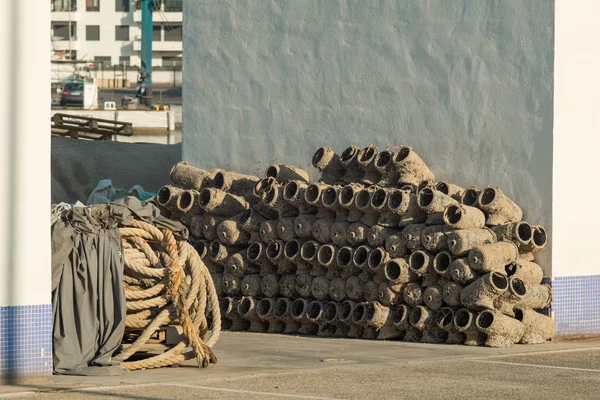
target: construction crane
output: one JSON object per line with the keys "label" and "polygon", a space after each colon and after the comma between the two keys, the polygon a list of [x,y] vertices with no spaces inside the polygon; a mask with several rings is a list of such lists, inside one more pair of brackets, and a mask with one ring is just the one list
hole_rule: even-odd
{"label": "construction crane", "polygon": [[142,33],[141,38],[141,67],[137,85],[137,92],[136,97],[138,97],[142,103],[148,106],[152,107],[152,42],[153,20],[154,0],[141,0],[141,8],[142,16],[141,29]]}

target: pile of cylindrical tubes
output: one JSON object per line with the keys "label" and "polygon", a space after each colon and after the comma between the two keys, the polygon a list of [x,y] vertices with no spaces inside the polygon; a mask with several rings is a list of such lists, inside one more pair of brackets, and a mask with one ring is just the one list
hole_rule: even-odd
{"label": "pile of cylindrical tubes", "polygon": [[319,147],[312,159],[312,165],[320,171],[320,179],[310,183],[308,171],[286,164],[272,164],[266,170],[264,178],[215,169],[199,169],[185,162],[176,164],[171,171],[172,185],[161,187],[156,200],[163,213],[188,225],[192,243],[212,274],[219,294],[223,327],[229,330],[373,339],[396,339],[415,342],[446,343],[500,347],[521,343],[542,343],[553,336],[554,321],[542,312],[551,305],[551,286],[542,283],[544,270],[534,262],[534,254],[548,243],[545,228],[524,222],[522,209],[496,186],[462,188],[447,181],[438,181],[420,156],[411,147],[401,146],[395,151],[379,149],[372,145],[362,149],[352,146],[337,154],[329,147]]}

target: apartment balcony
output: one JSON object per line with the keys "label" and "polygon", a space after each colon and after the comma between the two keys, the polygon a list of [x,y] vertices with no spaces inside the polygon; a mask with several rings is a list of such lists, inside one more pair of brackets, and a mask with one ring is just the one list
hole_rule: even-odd
{"label": "apartment balcony", "polygon": [[68,51],[69,49],[74,50],[79,50],[79,43],[77,39],[73,38],[70,43],[70,46],[68,40],[53,40],[52,42],[52,46],[54,51],[60,51],[64,50]]}
{"label": "apartment balcony", "polygon": [[75,22],[80,21],[81,17],[81,13],[77,11],[71,11],[69,17],[69,12],[67,11],[53,11],[55,12],[51,12],[51,21],[54,22],[66,22],[70,21]]}
{"label": "apartment balcony", "polygon": [[[178,52],[182,52],[183,46],[181,41],[152,41],[152,52],[163,51]],[[138,39],[133,42],[133,47],[134,51],[141,51],[141,42],[140,38],[136,38]]]}
{"label": "apartment balcony", "polygon": [[[162,23],[181,23],[183,20],[183,12],[171,12],[153,11],[153,24]],[[134,22],[141,23],[142,19],[142,11],[137,9],[134,13]]]}

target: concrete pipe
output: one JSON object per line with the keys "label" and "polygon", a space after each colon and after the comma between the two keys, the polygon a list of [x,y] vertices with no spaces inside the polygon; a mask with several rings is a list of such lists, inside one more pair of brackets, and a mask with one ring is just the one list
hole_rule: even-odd
{"label": "concrete pipe", "polygon": [[224,191],[234,195],[239,196],[250,202],[254,202],[256,198],[254,194],[254,189],[256,185],[261,179],[255,176],[242,174],[235,172],[221,170],[215,174],[212,186],[216,189]]}
{"label": "concrete pipe", "polygon": [[477,186],[471,186],[464,191],[460,199],[460,202],[465,205],[474,207],[477,206],[477,202],[479,195],[481,191]]}
{"label": "concrete pipe", "polygon": [[210,243],[208,250],[208,255],[211,261],[221,265],[225,265],[230,256],[238,252],[243,248],[235,246],[226,246],[221,243],[217,240],[215,240]]}
{"label": "concrete pipe", "polygon": [[300,215],[305,214],[316,214],[317,208],[308,204],[305,199],[306,191],[308,187],[308,183],[302,181],[296,180],[291,180],[286,183],[284,187],[283,196],[284,200],[286,201],[294,207],[297,208]]}
{"label": "concrete pipe", "polygon": [[348,245],[347,235],[348,227],[351,225],[347,222],[343,221],[339,221],[333,223],[330,230],[330,236],[333,243],[338,246],[342,247]]}
{"label": "concrete pipe", "polygon": [[361,222],[370,227],[376,224],[379,218],[379,213],[371,207],[371,198],[374,192],[374,188],[371,187],[360,190],[356,195],[355,200],[355,205],[357,209],[363,213],[363,217],[361,218]]}
{"label": "concrete pipe", "polygon": [[200,194],[199,205],[205,213],[213,214],[218,216],[231,217],[242,213],[249,208],[249,203],[242,197],[231,194],[215,188],[204,188]]}
{"label": "concrete pipe", "polygon": [[295,290],[297,294],[301,297],[306,298],[311,298],[312,296],[311,288],[314,277],[309,274],[297,274],[295,281]]}
{"label": "concrete pipe", "polygon": [[183,214],[182,217],[184,218],[202,213],[203,213],[203,209],[200,205],[200,198],[201,200],[200,192],[193,190],[183,190],[176,200],[176,208],[178,213]]}
{"label": "concrete pipe", "polygon": [[299,238],[308,239],[312,239],[312,226],[316,220],[316,216],[312,215],[299,215],[295,220],[294,231]]}
{"label": "concrete pipe", "polygon": [[430,309],[435,311],[440,309],[444,304],[443,289],[441,285],[437,284],[428,287],[424,289],[423,296],[425,305]]}
{"label": "concrete pipe", "polygon": [[256,310],[257,301],[252,297],[245,296],[240,299],[238,306],[238,313],[240,317],[250,322],[250,325],[248,331],[251,332],[265,332],[267,328],[267,324],[262,320],[258,316]]}
{"label": "concrete pipe", "polygon": [[450,267],[450,273],[451,277],[455,282],[463,284],[469,284],[478,278],[479,274],[471,268],[468,262],[468,258],[460,258],[453,261]]}
{"label": "concrete pipe", "polygon": [[388,260],[385,265],[383,273],[385,277],[390,284],[394,285],[416,281],[418,278],[416,274],[410,269],[408,262],[408,258],[407,257],[403,258],[396,258]]}
{"label": "concrete pipe", "polygon": [[364,297],[365,287],[365,283],[359,277],[355,276],[351,276],[346,280],[345,285],[345,290],[348,298],[355,301],[363,301]]}
{"label": "concrete pipe", "polygon": [[360,269],[368,269],[368,262],[370,254],[372,251],[372,247],[365,245],[357,247],[353,254],[353,258],[352,259],[355,266]]}
{"label": "concrete pipe", "polygon": [[477,202],[477,207],[486,213],[487,217],[486,221],[486,225],[495,226],[510,223],[515,223],[521,221],[523,214],[522,209],[507,196],[498,187],[488,186],[480,192]]}
{"label": "concrete pipe", "polygon": [[393,154],[392,161],[399,174],[399,182],[409,184],[418,185],[421,181],[428,180],[435,181],[435,176],[418,154],[411,148],[406,146],[405,146],[401,146],[397,152]]}
{"label": "concrete pipe", "polygon": [[323,316],[324,309],[326,302],[317,300],[310,302],[307,307],[306,315],[309,321],[318,326],[318,329],[316,335],[322,337],[330,337],[335,333],[336,327],[327,323],[324,319]]}
{"label": "concrete pipe", "polygon": [[286,259],[284,255],[284,251],[285,243],[282,241],[271,241],[267,246],[266,253],[267,257],[271,262],[277,266],[277,275],[283,275],[291,273],[294,273],[296,269],[296,265],[287,259]]}
{"label": "concrete pipe", "polygon": [[217,229],[219,225],[227,219],[224,217],[218,217],[210,215],[207,215],[203,220],[202,232],[204,237],[208,240],[213,240],[218,239]]}
{"label": "concrete pipe", "polygon": [[230,273],[239,277],[250,274],[255,274],[259,273],[259,266],[250,262],[247,257],[247,250],[242,250],[238,252],[231,255],[227,260],[225,267],[225,271]]}
{"label": "concrete pipe", "polygon": [[301,247],[305,243],[297,239],[292,239],[284,244],[283,254],[286,259],[291,262],[295,264],[301,263],[302,259],[300,254],[301,252]]}
{"label": "concrete pipe", "polygon": [[508,280],[508,289],[500,296],[495,299],[494,304],[494,308],[498,311],[508,316],[515,317],[514,307],[523,299],[527,292],[525,283],[520,279],[516,277],[510,277]]}
{"label": "concrete pipe", "polygon": [[335,221],[347,221],[349,214],[348,209],[343,207],[339,204],[339,193],[341,190],[341,186],[328,186],[322,191],[321,200],[321,205],[335,214]]}
{"label": "concrete pipe", "polygon": [[384,245],[388,237],[398,234],[402,231],[396,228],[388,228],[378,225],[373,225],[369,230],[367,237],[367,241],[370,246],[375,247],[380,247]]}
{"label": "concrete pipe", "polygon": [[311,286],[310,290],[312,297],[318,300],[329,300],[329,291],[331,280],[324,276],[316,276],[311,282]]}
{"label": "concrete pipe", "polygon": [[462,306],[460,298],[460,294],[464,287],[460,284],[456,282],[444,279],[443,278],[440,282],[442,289],[442,293],[444,302],[449,306],[454,307]]}
{"label": "concrete pipe", "polygon": [[392,160],[394,153],[388,150],[384,150],[379,152],[375,158],[374,165],[376,169],[381,177],[377,185],[385,187],[396,187],[398,183],[399,173],[395,165]]}
{"label": "concrete pipe", "polygon": [[341,303],[335,301],[331,301],[326,303],[323,308],[323,319],[325,323],[331,326],[335,327],[335,331],[330,337],[337,338],[343,338],[347,337],[348,332],[350,328],[347,324],[340,321],[339,317],[341,309]]}
{"label": "concrete pipe", "polygon": [[477,208],[458,204],[453,204],[446,207],[443,213],[443,219],[445,224],[455,229],[476,229],[484,227],[486,218],[482,211]]}
{"label": "concrete pipe", "polygon": [[283,196],[284,192],[284,187],[280,185],[273,185],[265,194],[261,201],[268,208],[273,211],[277,213],[279,219],[290,217],[297,217],[299,214],[299,210],[291,204],[284,200]]}
{"label": "concrete pipe", "polygon": [[159,189],[156,198],[158,205],[172,212],[178,211],[177,206],[178,199],[185,190],[174,186],[169,185],[165,185]]}
{"label": "concrete pipe", "polygon": [[405,227],[412,224],[417,224],[424,223],[427,219],[427,213],[422,210],[418,205],[418,199],[416,195],[405,189],[395,190],[397,189],[392,189],[389,194],[387,200],[387,208],[389,212],[399,216],[398,227]]}
{"label": "concrete pipe", "polygon": [[217,296],[220,297],[224,296],[223,283],[223,273],[219,272],[220,273],[214,272],[210,272],[213,282]]}
{"label": "concrete pipe", "polygon": [[224,273],[222,282],[223,290],[227,296],[240,296],[242,292],[241,291],[241,278],[234,275],[228,273]]}
{"label": "concrete pipe", "polygon": [[277,231],[280,239],[286,241],[286,242],[295,239],[297,236],[294,229],[296,217],[290,217],[284,218],[279,220],[277,224]]}
{"label": "concrete pipe", "polygon": [[403,292],[403,298],[406,304],[412,307],[418,306],[424,303],[423,289],[419,283],[415,282],[410,282],[405,285]]}
{"label": "concrete pipe", "polygon": [[348,338],[360,338],[363,336],[364,330],[362,326],[354,323],[352,319],[354,309],[358,303],[353,301],[347,300],[341,303],[338,318],[340,322],[348,326],[348,330],[347,335]]}
{"label": "concrete pipe", "polygon": [[198,239],[206,239],[202,231],[205,215],[195,215],[191,218],[190,222],[189,227],[190,234],[194,237]]}
{"label": "concrete pipe", "polygon": [[380,284],[378,288],[378,301],[383,305],[389,307],[401,303],[403,299],[402,295],[404,287],[404,284],[397,284],[392,286],[387,282]]}
{"label": "concrete pipe", "polygon": [[324,191],[330,186],[321,182],[316,182],[310,184],[305,191],[305,201],[309,206],[313,207],[317,210],[316,217],[317,219],[328,218],[335,218],[335,212],[325,207],[322,202],[322,196]]}
{"label": "concrete pipe", "polygon": [[242,294],[245,296],[249,296],[256,297],[261,295],[261,278],[259,274],[250,274],[252,275],[247,275],[242,278],[241,285]]}
{"label": "concrete pipe", "polygon": [[247,232],[243,230],[239,222],[239,218],[229,219],[222,222],[217,226],[217,236],[219,240],[223,243],[227,245],[245,245],[249,243],[252,236]]}
{"label": "concrete pipe", "polygon": [[383,246],[390,256],[390,257],[397,258],[405,256],[407,253],[407,249],[405,245],[404,241],[402,237],[402,232],[394,234],[387,237]]}
{"label": "concrete pipe", "polygon": [[344,208],[348,210],[348,214],[347,221],[351,223],[356,222],[361,220],[364,214],[356,207],[355,200],[357,193],[365,187],[357,183],[349,183],[340,190],[338,194],[338,203]]}
{"label": "concrete pipe", "polygon": [[409,192],[409,193],[414,195],[418,194],[418,185],[408,184],[406,184],[399,182],[397,186],[399,190],[401,190]]}
{"label": "concrete pipe", "polygon": [[444,307],[439,309],[435,315],[435,322],[438,327],[443,330],[447,332],[446,344],[463,344],[466,337],[464,333],[459,331],[455,326],[454,321],[455,313],[453,309],[449,307]]}
{"label": "concrete pipe", "polygon": [[348,226],[347,232],[346,236],[349,244],[354,247],[366,244],[367,240],[368,232],[370,228],[369,226],[361,222],[354,222]]}
{"label": "concrete pipe", "polygon": [[441,329],[436,325],[434,312],[428,308],[423,306],[417,306],[413,308],[409,317],[409,322],[411,326],[421,331],[422,332],[421,343],[445,343],[448,335],[447,332]]}
{"label": "concrete pipe", "polygon": [[454,317],[453,324],[457,331],[465,334],[464,344],[470,346],[476,346],[483,345],[487,338],[486,334],[480,331],[476,324],[476,319],[478,314],[470,310],[462,308],[456,311]]}
{"label": "concrete pipe", "polygon": [[347,299],[346,286],[346,279],[339,277],[340,278],[335,278],[330,281],[329,292],[329,297],[334,301],[343,301]]}
{"label": "concrete pipe", "polygon": [[552,299],[552,294],[550,286],[546,284],[542,284],[534,285],[526,284],[526,292],[522,299],[516,305],[522,308],[529,308],[537,310],[540,309],[544,309],[550,307]]}
{"label": "concrete pipe", "polygon": [[415,250],[409,257],[409,267],[417,276],[421,277],[434,272],[433,266],[433,262],[434,256],[430,253],[423,250]]}
{"label": "concrete pipe", "polygon": [[447,234],[453,231],[455,229],[453,227],[446,225],[434,225],[426,227],[422,232],[421,235],[421,241],[424,248],[429,251],[434,252],[440,251],[447,248]]}
{"label": "concrete pipe", "polygon": [[420,190],[426,189],[424,188],[429,188],[433,190],[435,190],[436,182],[433,180],[424,180],[420,182],[419,183],[416,187],[416,195],[422,191]]}
{"label": "concrete pipe", "polygon": [[533,285],[541,283],[544,275],[541,267],[537,264],[533,262],[527,261],[520,258],[514,262],[505,266],[505,271],[508,277],[517,277],[521,279],[524,283]]}
{"label": "concrete pipe", "polygon": [[331,241],[331,228],[335,220],[327,218],[318,219],[313,223],[312,228],[312,235],[314,239],[323,244]]}
{"label": "concrete pipe", "polygon": [[548,238],[547,231],[541,226],[532,226],[532,240],[527,247],[523,250],[527,251],[534,252],[546,246]]}
{"label": "concrete pipe", "polygon": [[436,254],[433,259],[432,264],[433,271],[437,273],[439,276],[451,279],[451,269],[450,267],[455,258],[448,252],[443,251]]}
{"label": "concrete pipe", "polygon": [[365,283],[363,296],[365,301],[377,301],[379,297],[379,284],[372,280],[370,280]]}
{"label": "concrete pipe", "polygon": [[371,197],[371,208],[380,214],[377,223],[377,225],[384,227],[398,227],[400,221],[400,217],[398,214],[391,212],[387,206],[389,196],[391,192],[390,189],[385,189],[381,188],[374,191]]}
{"label": "concrete pipe", "polygon": [[397,330],[393,322],[393,313],[390,308],[375,301],[375,302],[366,303],[365,306],[366,311],[365,320],[366,324],[377,333],[376,340],[386,340],[398,338],[401,336],[401,332]]}
{"label": "concrete pipe", "polygon": [[239,219],[239,223],[242,229],[252,235],[253,240],[257,240],[260,236],[259,232],[261,224],[268,219],[263,217],[260,213],[259,214],[253,206],[240,215]]}
{"label": "concrete pipe", "polygon": [[276,179],[275,179],[271,177],[266,177],[268,178],[261,179],[254,185],[253,190],[254,197],[258,199],[262,199],[266,193],[272,186],[277,185],[279,184]]}
{"label": "concrete pipe", "polygon": [[315,335],[318,331],[319,326],[308,320],[307,313],[309,301],[305,299],[296,299],[292,304],[291,314],[293,319],[297,321],[301,325],[298,329],[298,333],[304,335]]}
{"label": "concrete pipe", "polygon": [[366,185],[375,185],[379,181],[381,177],[375,166],[375,159],[379,152],[379,149],[373,145],[369,145],[369,146],[361,150],[358,155],[358,166],[365,172],[360,182]]}
{"label": "concrete pipe", "polygon": [[266,254],[266,245],[261,242],[252,242],[246,250],[246,256],[249,262],[259,266],[259,270],[262,276],[267,273],[273,273],[276,271],[276,267],[268,258]]}
{"label": "concrete pipe", "polygon": [[344,172],[344,167],[339,155],[334,152],[330,147],[325,146],[318,149],[314,154],[312,158],[312,165],[321,172],[321,176],[320,181],[325,183],[332,184],[339,181]]}
{"label": "concrete pipe", "polygon": [[358,162],[358,157],[360,153],[360,148],[354,146],[350,146],[343,151],[340,157],[344,170],[341,180],[346,183],[350,183],[357,182],[361,180],[364,174],[363,170],[359,167]]}
{"label": "concrete pipe", "polygon": [[427,187],[418,192],[417,198],[419,207],[428,214],[425,224],[430,225],[444,225],[443,213],[447,206],[460,204],[456,200],[438,191],[428,187]]}
{"label": "concrete pipe", "polygon": [[277,228],[278,220],[265,220],[260,224],[259,234],[260,238],[263,243],[269,243],[275,240],[279,240],[279,236]]}
{"label": "concrete pipe", "polygon": [[479,330],[483,332],[487,335],[487,339],[484,344],[489,347],[509,347],[520,341],[524,334],[524,325],[519,321],[496,311],[488,310],[480,312],[476,319],[476,324]]}
{"label": "concrete pipe", "polygon": [[305,262],[314,265],[318,264],[318,260],[317,257],[320,246],[319,242],[313,241],[308,241],[303,243],[300,252],[301,259]]}
{"label": "concrete pipe", "polygon": [[497,272],[491,272],[479,278],[467,286],[461,291],[461,303],[466,307],[473,310],[494,309],[494,300],[507,291],[508,287],[508,279],[505,274]]}
{"label": "concrete pipe", "polygon": [[386,263],[391,259],[387,253],[381,246],[372,250],[369,254],[367,262],[367,267],[375,276],[374,278],[377,283],[383,282],[385,278],[384,274],[384,270]]}
{"label": "concrete pipe", "polygon": [[411,326],[409,322],[409,318],[413,308],[403,304],[399,304],[393,312],[392,318],[392,322],[396,328],[400,333],[400,337],[402,337],[402,340],[409,342],[420,342],[421,338],[421,331]]}
{"label": "concrete pipe", "polygon": [[276,180],[281,184],[284,182],[298,180],[296,181],[308,182],[310,181],[310,177],[307,171],[295,166],[287,164],[270,164],[265,171],[265,176],[274,178]]}
{"label": "concrete pipe", "polygon": [[257,315],[262,321],[266,323],[268,327],[266,331],[268,333],[283,333],[285,329],[285,324],[275,317],[274,311],[275,309],[276,299],[270,298],[264,298],[257,302],[256,311]]}
{"label": "concrete pipe", "polygon": [[279,276],[272,274],[268,274],[263,276],[262,275],[260,289],[264,296],[274,298],[280,296],[279,285]]}
{"label": "concrete pipe", "polygon": [[459,202],[461,202],[462,197],[465,191],[465,189],[457,185],[444,181],[440,181],[435,184],[434,189],[454,199]]}
{"label": "concrete pipe", "polygon": [[170,180],[176,185],[186,189],[191,189],[200,191],[206,187],[211,187],[215,174],[215,173],[219,171],[214,169],[208,170],[198,168],[187,162],[182,161],[173,166],[170,172]]}
{"label": "concrete pipe", "polygon": [[520,251],[526,252],[531,250],[530,244],[533,237],[533,229],[526,221],[520,221],[519,222],[499,225],[492,227],[492,231],[495,233],[497,241],[513,241],[518,246]]}
{"label": "concrete pipe", "polygon": [[231,331],[248,331],[250,324],[250,322],[240,317],[238,310],[239,299],[230,297],[224,297],[219,300],[219,305],[222,318],[229,320],[230,324],[229,322],[227,329]]}
{"label": "concrete pipe", "polygon": [[336,266],[340,269],[340,273],[341,277],[346,278],[360,273],[360,269],[356,268],[352,260],[354,252],[354,248],[347,246],[338,249],[336,256]]}
{"label": "concrete pipe", "polygon": [[511,242],[498,242],[496,243],[486,244],[475,247],[469,252],[469,265],[475,270],[481,272],[499,271],[504,272],[505,270],[505,266],[515,261],[519,256],[518,246]]}
{"label": "concrete pipe", "polygon": [[515,309],[515,318],[523,324],[524,328],[524,333],[519,343],[526,344],[539,344],[544,343],[552,338],[554,334],[554,320],[550,317],[542,314],[530,309],[519,307]]}
{"label": "concrete pipe", "polygon": [[293,301],[288,298],[280,298],[276,300],[274,311],[274,316],[281,322],[285,325],[285,327],[282,333],[285,334],[296,334],[300,326],[300,323],[294,319],[292,317],[291,313]]}
{"label": "concrete pipe", "polygon": [[279,284],[279,292],[282,297],[293,298],[297,297],[297,293],[295,289],[296,283],[296,275],[292,274],[288,274],[280,277]]}
{"label": "concrete pipe", "polygon": [[377,333],[374,328],[370,327],[367,323],[366,319],[367,315],[367,306],[366,308],[367,301],[362,303],[357,303],[354,307],[352,314],[352,321],[354,324],[359,325],[363,327],[363,334],[362,338],[367,339],[376,339]]}
{"label": "concrete pipe", "polygon": [[407,226],[403,229],[402,234],[402,238],[405,245],[408,249],[419,249],[423,248],[422,235],[423,231],[427,226],[423,224],[415,224]]}
{"label": "concrete pipe", "polygon": [[475,247],[482,245],[496,242],[495,236],[491,230],[487,229],[468,229],[466,230],[459,230],[448,232],[446,235],[446,240],[448,248],[454,255],[460,257],[465,256]]}

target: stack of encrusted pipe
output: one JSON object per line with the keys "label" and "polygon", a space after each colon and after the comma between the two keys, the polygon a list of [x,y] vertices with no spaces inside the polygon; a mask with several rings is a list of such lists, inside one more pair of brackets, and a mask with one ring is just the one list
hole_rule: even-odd
{"label": "stack of encrusted pipe", "polygon": [[186,163],[178,163],[171,171],[172,186],[165,186],[158,192],[157,201],[163,210],[189,227],[194,246],[209,268],[218,287],[224,328],[229,330],[373,339],[396,339],[415,342],[478,345],[499,347],[522,343],[541,343],[553,337],[553,320],[542,313],[551,303],[551,288],[542,283],[543,270],[535,261],[535,253],[546,246],[547,234],[544,228],[524,222],[522,209],[498,187],[461,187],[446,181],[438,181],[421,157],[411,147],[401,146],[395,151],[379,149],[372,145],[362,149],[352,146],[338,154],[328,147],[318,148],[311,163],[321,173],[318,181],[310,182],[307,171],[287,164],[276,164],[268,167],[264,178],[220,170],[203,170]]}

